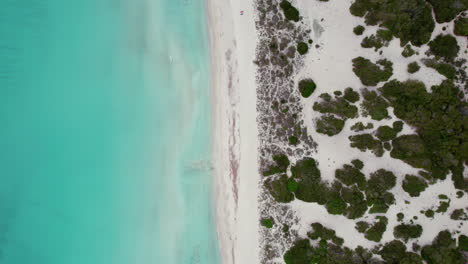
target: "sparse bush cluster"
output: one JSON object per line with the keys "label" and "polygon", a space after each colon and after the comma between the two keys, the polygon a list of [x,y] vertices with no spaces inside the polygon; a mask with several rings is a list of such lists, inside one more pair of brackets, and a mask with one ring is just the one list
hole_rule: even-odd
{"label": "sparse bush cluster", "polygon": [[323,114],[316,122],[316,131],[319,133],[325,134],[329,136],[335,135],[341,132],[345,124],[345,121],[350,118],[357,118],[357,107],[351,103],[353,103],[359,100],[359,94],[351,88],[346,88],[343,96],[339,90],[335,95],[335,98],[331,98],[333,97],[327,93],[323,94],[319,96],[321,100],[318,102],[314,102],[313,109]]}

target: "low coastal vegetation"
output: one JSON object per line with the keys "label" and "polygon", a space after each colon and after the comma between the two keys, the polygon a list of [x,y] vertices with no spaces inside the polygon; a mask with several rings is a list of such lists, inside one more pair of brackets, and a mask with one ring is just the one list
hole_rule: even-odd
{"label": "low coastal vegetation", "polygon": [[[354,58],[349,65],[362,84],[358,89],[334,87],[319,87],[322,93],[315,95],[317,84],[309,78],[295,82],[289,77],[300,71],[303,63],[310,56],[299,56],[311,52],[312,43],[323,44],[313,36],[306,17],[302,18],[297,7],[301,6],[298,1],[256,0],[259,17],[257,26],[262,31],[256,63],[259,67],[259,129],[262,140],[259,150],[262,179],[261,231],[263,239],[262,256],[265,263],[282,258],[286,264],[339,263],[465,264],[461,250],[468,250],[468,239],[467,235],[446,230],[439,233],[432,243],[421,244],[420,237],[427,237],[419,218],[432,221],[441,216],[460,222],[468,220],[465,208],[454,207],[454,192],[443,194],[430,206],[424,206],[415,212],[407,211],[400,204],[408,205],[418,196],[426,197],[433,184],[450,178],[458,190],[456,199],[461,199],[468,190],[465,168],[468,158],[467,105],[459,85],[465,81],[463,61],[459,56],[464,49],[444,26],[443,34],[431,36],[435,26],[433,9],[438,22],[446,19],[455,20],[454,32],[461,36],[466,35],[466,19],[455,10],[443,10],[453,7],[437,0],[409,0],[405,1],[383,0],[354,0],[350,8],[351,14],[363,18],[366,24],[378,27],[369,31],[361,24],[352,30],[361,39],[361,46],[379,51],[376,56]],[[357,247],[353,249],[347,247],[346,236],[323,218],[315,219],[306,234],[297,228],[305,223],[295,214],[296,206],[307,206],[303,203],[313,203],[323,208],[330,217],[350,221],[361,238],[372,244],[372,248]],[[311,125],[319,133],[342,140],[349,140],[350,153],[362,152],[362,161],[353,156],[348,160],[336,160],[337,166],[322,173],[319,169],[332,163],[323,164],[310,133],[307,129]],[[394,60],[396,66],[398,58],[386,59],[387,45],[396,38],[400,41],[402,59],[414,56],[407,66],[408,73],[415,73],[425,66],[433,69],[445,77],[441,83],[430,87],[416,80],[392,80]],[[396,159],[414,168],[411,172],[392,171],[386,166],[366,165],[371,161],[366,156],[376,159]],[[303,107],[310,104],[315,112],[312,120],[307,120],[310,108],[304,111]],[[329,84],[315,77],[320,86]],[[345,124],[350,119],[356,119],[352,124]],[[412,78],[422,76],[416,73]]]}

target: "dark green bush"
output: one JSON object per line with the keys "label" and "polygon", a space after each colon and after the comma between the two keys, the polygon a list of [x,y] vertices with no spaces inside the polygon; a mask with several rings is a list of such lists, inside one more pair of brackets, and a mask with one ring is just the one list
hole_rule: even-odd
{"label": "dark green bush", "polygon": [[303,79],[298,83],[298,87],[301,94],[304,98],[308,98],[315,90],[316,89],[316,85],[314,81],[311,79]]}
{"label": "dark green bush", "polygon": [[466,264],[465,260],[463,256],[456,247],[456,241],[452,237],[448,230],[444,230],[439,233],[431,245],[427,245],[422,248],[421,253],[422,258],[428,263],[432,263],[436,264],[440,263],[447,264]]}
{"label": "dark green bush", "polygon": [[392,126],[394,130],[398,133],[402,131],[403,129],[403,125],[405,124],[401,121],[397,121],[393,122]]}
{"label": "dark green bush", "polygon": [[291,136],[288,138],[289,144],[293,145],[297,145],[299,143],[299,139],[295,136]]}
{"label": "dark green bush", "polygon": [[267,228],[272,228],[274,224],[274,220],[271,218],[263,218],[261,221],[261,225]]}
{"label": "dark green bush", "polygon": [[460,12],[465,11],[468,7],[468,1],[464,0],[426,0],[431,3],[433,7],[436,19],[438,23],[442,23],[449,22],[455,18]]}
{"label": "dark green bush", "polygon": [[352,125],[350,129],[355,132],[360,132],[364,130],[371,129],[374,127],[372,123],[367,123],[369,124],[365,125],[361,122],[359,122],[355,123],[353,126]]}
{"label": "dark green bush", "polygon": [[410,44],[407,44],[402,52],[402,56],[406,58],[413,56],[415,53],[415,52],[412,48]]}
{"label": "dark green bush", "polygon": [[451,61],[456,58],[460,49],[460,48],[457,42],[456,38],[451,35],[444,35],[440,34],[433,40],[429,42],[430,52],[436,56],[442,57],[443,58],[449,61]]}
{"label": "dark green bush", "polygon": [[345,89],[343,98],[348,101],[352,103],[358,102],[360,97],[358,92],[355,91],[351,88],[349,87]]}
{"label": "dark green bush", "polygon": [[307,53],[309,48],[308,44],[304,42],[299,42],[297,45],[297,50],[299,54],[303,55]]}
{"label": "dark green bush", "polygon": [[466,252],[467,250],[468,252],[468,237],[465,235],[460,235],[458,239],[458,249]]}
{"label": "dark green bush", "polygon": [[[387,81],[391,77],[393,73],[393,63],[385,59],[380,60],[375,63],[373,63],[369,60],[362,57],[358,57],[352,60],[353,64],[353,71],[359,78],[364,85],[370,86],[374,86],[383,81]],[[384,67],[382,70],[380,66]]]}
{"label": "dark green bush", "polygon": [[386,230],[388,222],[388,219],[384,216],[378,216],[376,217],[377,221],[365,232],[365,236],[368,240],[376,242],[380,242],[383,234]]}
{"label": "dark green bush", "polygon": [[361,160],[357,159],[352,160],[351,162],[354,166],[356,168],[360,170],[363,169],[364,165],[364,164]]}
{"label": "dark green bush", "polygon": [[416,62],[412,62],[408,64],[407,69],[408,73],[414,73],[420,70],[420,67],[418,63]]}
{"label": "dark green bush", "polygon": [[342,245],[344,241],[343,240],[343,239],[337,236],[335,231],[331,229],[324,227],[322,224],[318,223],[312,223],[311,225],[313,229],[313,231],[312,232],[308,232],[307,235],[310,239],[315,240],[319,239],[327,241],[331,240],[334,243],[338,245]]}
{"label": "dark green bush", "polygon": [[458,96],[460,91],[451,81],[444,81],[439,85],[431,87],[432,93],[427,92],[425,85],[421,82],[413,81],[399,82],[395,80],[385,84],[380,90],[393,107],[396,116],[415,128],[419,135],[404,135],[393,140],[393,147],[391,156],[402,160],[416,168],[423,168],[429,171],[431,177],[435,179],[445,179],[448,172],[452,170],[455,187],[461,189],[467,188],[467,183],[463,176],[464,169],[462,163],[467,160],[466,149],[466,130],[463,119],[462,109],[468,106],[466,102],[462,102]]}
{"label": "dark green bush", "polygon": [[386,118],[389,118],[388,111],[387,109],[389,105],[383,98],[384,97],[379,96],[376,91],[369,91],[368,89],[364,89],[363,88],[362,93],[364,99],[361,105],[362,106],[363,114],[364,116],[368,116],[370,115],[372,119],[379,121]]}
{"label": "dark green bush", "polygon": [[403,46],[409,41],[416,46],[420,46],[428,42],[435,25],[432,16],[431,6],[425,0],[408,0],[404,1],[386,0],[377,1],[365,0],[357,0],[350,6],[350,12],[356,16],[365,17],[365,21],[367,25],[378,25],[391,31],[394,36],[400,39]]}
{"label": "dark green bush", "polygon": [[292,176],[297,182],[297,188],[295,192],[294,192],[297,199],[307,202],[316,202],[323,205],[327,202],[328,192],[328,186],[321,181],[321,175],[316,163],[314,159],[310,158],[304,158],[296,163],[291,169]]}
{"label": "dark green bush", "polygon": [[345,122],[345,120],[343,119],[337,118],[332,115],[324,115],[318,119],[316,125],[316,131],[319,133],[325,134],[329,136],[333,136],[339,134],[342,130],[344,126]]}
{"label": "dark green bush", "polygon": [[365,27],[361,25],[359,25],[355,27],[354,28],[353,30],[354,34],[358,35],[362,35],[365,29]]}
{"label": "dark green bush", "polygon": [[350,219],[355,219],[363,216],[366,212],[368,208],[363,192],[361,192],[355,184],[351,188],[343,187],[341,191],[341,194],[343,199],[347,204],[348,202],[348,206],[346,209],[345,216]]}
{"label": "dark green bush", "polygon": [[424,179],[420,177],[412,175],[405,175],[405,178],[402,183],[402,187],[404,191],[408,193],[411,197],[415,197],[419,196],[421,192],[423,192],[428,186],[428,185]]}
{"label": "dark green bush", "polygon": [[370,227],[369,223],[364,221],[360,221],[356,223],[355,227],[358,232],[363,233]]}
{"label": "dark green bush", "polygon": [[298,22],[300,18],[299,17],[299,13],[298,9],[293,6],[292,5],[289,1],[283,0],[280,4],[281,9],[282,9],[285,16],[287,20]]}
{"label": "dark green bush", "polygon": [[426,66],[434,69],[439,73],[444,76],[448,79],[453,80],[451,79],[455,79],[456,75],[456,70],[454,66],[448,63],[440,63],[434,60],[424,60],[424,62]]}
{"label": "dark green bush", "polygon": [[287,156],[283,154],[277,154],[273,156],[273,160],[275,161],[276,165],[269,166],[267,170],[263,172],[263,176],[268,176],[279,173],[285,173],[290,164],[289,160]]}
{"label": "dark green bush", "polygon": [[288,187],[290,187],[288,185],[290,182],[286,174],[283,174],[276,179],[267,179],[264,184],[266,188],[276,201],[282,203],[286,203],[290,202],[294,200],[294,196],[291,192]]}
{"label": "dark green bush", "polygon": [[410,239],[414,239],[420,237],[423,231],[422,226],[418,224],[414,225],[408,224],[400,224],[394,227],[394,231],[393,233],[395,238],[398,238],[407,241]]}
{"label": "dark green bush", "polygon": [[348,186],[350,186],[354,184],[357,184],[360,189],[364,189],[366,185],[366,178],[364,174],[358,169],[353,166],[348,164],[344,164],[342,168],[336,169],[335,174],[335,178],[339,180],[344,184]]}
{"label": "dark green bush", "polygon": [[376,134],[377,138],[378,138],[382,141],[388,141],[393,139],[396,137],[397,133],[392,127],[386,126],[381,126],[377,129]]}
{"label": "dark green bush", "polygon": [[357,107],[351,104],[342,97],[338,97],[333,99],[327,96],[325,96],[329,94],[324,94],[324,96],[320,96],[323,100],[314,103],[313,109],[321,113],[325,113],[334,114],[344,119],[349,118],[356,118],[358,114],[358,110]]}
{"label": "dark green bush", "polygon": [[431,169],[431,163],[430,154],[426,150],[425,145],[422,139],[417,135],[403,135],[393,139],[392,144],[393,148],[390,154],[392,158],[400,159],[404,161],[412,166],[416,168],[422,168]]}
{"label": "dark green bush", "polygon": [[468,215],[465,213],[463,208],[459,208],[461,209],[457,209],[453,210],[450,216],[451,219],[454,220],[460,220],[464,221],[468,220]]}
{"label": "dark green bush", "polygon": [[286,252],[283,258],[286,264],[310,264],[311,262],[312,256],[314,255],[314,251],[310,244],[309,240],[307,239],[303,239],[295,242],[293,246]]}
{"label": "dark green bush", "polygon": [[367,150],[369,150],[374,154],[380,158],[383,154],[383,147],[381,142],[373,137],[371,134],[357,134],[359,135],[354,135],[349,137],[350,142],[351,140],[350,146],[358,149],[363,152]]}
{"label": "dark green bush", "polygon": [[407,252],[406,247],[401,241],[397,240],[393,240],[393,241],[386,243],[378,253],[386,263],[391,264],[423,264],[421,257],[419,255],[412,252]]}
{"label": "dark green bush", "polygon": [[455,19],[454,34],[459,36],[463,36],[467,37],[468,35],[468,17],[461,17],[456,20]]}
{"label": "dark green bush", "polygon": [[388,191],[394,187],[396,183],[396,176],[390,171],[380,169],[370,174],[369,180],[367,181],[366,196],[369,205],[373,205],[369,213],[384,213],[388,210],[389,206],[393,204],[395,200],[393,194]]}

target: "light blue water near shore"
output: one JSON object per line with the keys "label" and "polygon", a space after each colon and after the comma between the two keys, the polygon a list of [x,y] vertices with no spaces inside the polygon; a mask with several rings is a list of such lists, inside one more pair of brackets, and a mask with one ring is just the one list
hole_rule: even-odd
{"label": "light blue water near shore", "polygon": [[15,264],[190,264],[194,263],[215,264],[220,263],[213,215],[211,172],[202,165],[211,159],[209,57],[204,0],[2,0],[0,7],[0,263]]}

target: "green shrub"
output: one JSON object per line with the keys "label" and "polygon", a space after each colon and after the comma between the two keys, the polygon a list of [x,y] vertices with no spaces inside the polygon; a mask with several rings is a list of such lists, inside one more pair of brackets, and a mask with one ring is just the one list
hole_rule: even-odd
{"label": "green shrub", "polygon": [[263,218],[261,221],[261,225],[267,228],[272,228],[274,224],[274,220],[271,218]]}
{"label": "green shrub", "polygon": [[354,28],[353,30],[354,34],[358,35],[362,35],[365,30],[365,27],[361,25],[359,25],[355,27]]}
{"label": "green shrub", "polygon": [[351,188],[343,187],[341,191],[341,194],[343,199],[347,204],[348,202],[348,206],[346,209],[345,216],[350,219],[355,219],[363,216],[366,212],[368,208],[363,192],[361,192],[355,184]]}
{"label": "green shrub", "polygon": [[349,137],[350,142],[351,140],[350,146],[358,149],[363,152],[367,150],[369,150],[374,154],[380,158],[383,154],[383,148],[382,143],[378,140],[377,140],[370,134],[357,134],[359,135],[354,135]]}
{"label": "green shrub", "polygon": [[293,246],[286,252],[283,258],[286,264],[310,264],[311,259],[314,254],[313,248],[312,248],[308,239],[303,239],[295,242]]}
{"label": "green shrub", "polygon": [[301,94],[304,98],[308,98],[314,92],[316,88],[316,86],[315,82],[311,79],[303,79],[298,83],[298,87]]}
{"label": "green shrub", "polygon": [[327,202],[328,188],[326,184],[321,181],[321,175],[316,163],[314,159],[310,158],[304,158],[296,163],[291,169],[292,176],[297,182],[297,188],[295,192],[294,192],[297,199],[307,202],[316,202],[323,205]]}
{"label": "green shrub", "polygon": [[361,122],[359,122],[355,123],[353,126],[352,125],[350,129],[355,132],[360,132],[364,130],[371,129],[374,127],[372,123],[367,123],[369,124],[365,125]]}
{"label": "green shrub", "polygon": [[365,232],[365,236],[368,240],[376,242],[380,242],[383,234],[386,230],[388,222],[388,219],[384,216],[378,216],[376,217],[377,221]]}
{"label": "green shrub", "polygon": [[361,160],[357,159],[352,160],[351,162],[354,166],[356,168],[360,170],[363,169],[364,165],[364,164]]}
{"label": "green shrub", "polygon": [[462,254],[457,250],[456,245],[456,241],[452,237],[448,230],[443,230],[445,231],[441,231],[433,241],[431,245],[427,245],[422,248],[421,253],[422,258],[428,263],[432,263],[457,264],[466,264],[465,260]]}
{"label": "green shrub", "polygon": [[421,192],[423,192],[428,186],[428,185],[425,180],[417,176],[411,175],[405,175],[405,178],[402,183],[402,187],[404,191],[408,193],[411,197],[415,197],[419,196]]}
{"label": "green shrub", "polygon": [[363,88],[362,93],[364,99],[361,105],[362,106],[363,114],[364,116],[368,116],[370,115],[372,119],[379,121],[389,117],[387,107],[388,109],[389,104],[380,96],[374,91],[369,91],[368,89],[364,89]]}
{"label": "green shrub", "polygon": [[405,124],[401,121],[397,121],[393,122],[392,126],[394,130],[398,133],[402,131],[403,129],[403,125]]}
{"label": "green shrub", "polygon": [[392,127],[386,126],[381,126],[377,129],[376,134],[377,138],[378,138],[382,141],[388,141],[393,139],[396,137],[397,133]]}
{"label": "green shrub", "polygon": [[334,243],[338,245],[342,245],[344,241],[343,240],[343,239],[337,236],[335,231],[331,229],[324,227],[322,224],[318,223],[312,223],[311,225],[313,229],[313,231],[312,232],[308,232],[307,235],[310,239],[315,240],[319,239],[327,241],[331,240]]}
{"label": "green shrub", "polygon": [[459,208],[461,209],[457,209],[453,210],[450,216],[451,219],[454,220],[460,220],[464,221],[468,220],[468,215],[465,213],[463,208]]}
{"label": "green shrub", "polygon": [[[353,64],[353,71],[359,78],[364,85],[370,86],[374,86],[383,81],[387,81],[391,77],[393,73],[393,63],[385,59],[380,60],[375,63],[373,63],[369,60],[362,57],[358,57],[352,60]],[[382,70],[380,66],[384,67]]]}
{"label": "green shrub", "polygon": [[432,93],[427,92],[425,85],[421,82],[413,81],[399,82],[395,80],[385,84],[380,90],[393,107],[396,116],[414,127],[419,135],[401,136],[393,141],[392,157],[400,159],[417,168],[424,168],[428,170],[432,178],[439,179],[444,179],[450,170],[453,174],[452,179],[457,189],[466,189],[467,183],[463,176],[463,168],[462,164],[467,158],[463,143],[466,139],[465,132],[462,110],[467,104],[461,101],[458,95],[460,91],[451,81],[444,81],[439,85],[431,87]]}
{"label": "green shrub", "polygon": [[406,58],[413,56],[415,53],[415,52],[412,48],[410,44],[407,44],[403,50],[402,52],[402,56]]}
{"label": "green shrub", "polygon": [[307,43],[303,42],[299,42],[297,45],[297,50],[299,54],[303,55],[307,53],[309,48]]}
{"label": "green shrub", "polygon": [[277,154],[273,156],[273,160],[275,161],[276,165],[269,166],[267,170],[263,172],[263,176],[268,176],[273,175],[279,173],[285,173],[290,164],[288,157],[284,154]]}
{"label": "green shrub", "polygon": [[456,38],[451,35],[444,35],[440,34],[433,40],[429,42],[430,52],[436,56],[442,57],[443,58],[449,61],[451,61],[456,58],[460,49],[460,48],[457,42]]}
{"label": "green shrub", "polygon": [[345,122],[345,120],[343,119],[337,118],[332,115],[324,115],[318,119],[316,125],[316,131],[319,133],[325,134],[329,136],[333,136],[339,134],[342,130],[344,126]]}
{"label": "green shrub", "polygon": [[400,159],[404,161],[412,166],[416,168],[420,168],[431,169],[431,161],[429,153],[427,153],[423,140],[417,135],[403,135],[393,139],[392,144],[393,148],[390,154],[392,158]]}
{"label": "green shrub", "polygon": [[299,143],[299,139],[295,136],[291,136],[288,138],[289,144],[293,145],[297,145]]}
{"label": "green shrub", "polygon": [[416,62],[412,62],[408,64],[407,69],[408,73],[412,73],[411,74],[416,72],[420,70],[420,67],[418,63]]}
{"label": "green shrub", "polygon": [[425,216],[429,218],[433,218],[435,214],[435,212],[431,209],[429,209],[424,212]]}
{"label": "green shrub", "polygon": [[364,189],[366,184],[366,178],[364,174],[358,169],[353,166],[348,164],[344,164],[343,167],[335,170],[335,178],[339,180],[344,184],[347,186],[352,186],[350,185],[356,184],[358,185],[360,189]]}
{"label": "green shrub", "polygon": [[400,212],[400,213],[397,214],[397,221],[401,222],[401,220],[402,222],[404,218],[404,214]]}
{"label": "green shrub", "polygon": [[286,203],[290,202],[294,200],[294,196],[289,189],[289,184],[290,182],[286,174],[282,174],[282,175],[278,177],[279,178],[273,180],[271,179],[267,179],[264,184],[266,188],[272,196],[276,201],[282,203]]}
{"label": "green shrub", "polygon": [[432,4],[437,22],[440,23],[450,22],[452,20],[461,12],[465,11],[468,7],[468,1],[464,0],[426,0]]}
{"label": "green shrub", "polygon": [[450,201],[441,201],[440,200],[439,205],[436,211],[438,213],[443,213],[447,212],[448,209],[450,205]]}
{"label": "green shrub", "polygon": [[365,21],[367,25],[378,25],[391,31],[394,36],[400,39],[403,46],[409,41],[416,46],[420,46],[428,42],[435,25],[432,16],[431,6],[425,0],[408,0],[404,1],[384,0],[379,1],[361,0],[357,0],[350,6],[350,12],[356,16],[365,17]]}
{"label": "green shrub", "polygon": [[373,205],[369,213],[385,213],[391,204],[392,205],[395,201],[393,194],[387,191],[394,187],[396,183],[396,176],[390,171],[380,169],[370,174],[369,180],[367,181],[366,196],[369,205]]}
{"label": "green shrub", "polygon": [[360,221],[356,223],[355,228],[359,233],[364,233],[370,226],[368,222],[362,221]]}
{"label": "green shrub", "polygon": [[424,62],[426,66],[434,69],[439,73],[444,76],[448,79],[453,80],[451,79],[455,79],[456,75],[456,71],[455,67],[450,64],[446,63],[439,63],[434,60],[425,60],[422,62]]}
{"label": "green shrub", "polygon": [[403,239],[404,241],[408,241],[409,239],[413,239],[417,238],[421,236],[423,230],[421,225],[417,224],[416,225],[406,224],[400,224],[394,227],[394,231],[393,233],[395,238]]}
{"label": "green shrub", "polygon": [[386,263],[397,264],[423,264],[421,257],[417,254],[412,252],[407,252],[406,247],[401,241],[397,240],[393,240],[393,241],[386,243],[378,253]]}
{"label": "green shrub", "polygon": [[334,215],[340,215],[344,214],[347,207],[346,203],[343,199],[338,191],[331,191],[328,195],[327,201],[325,205],[326,208],[328,213]]}
{"label": "green shrub", "polygon": [[356,118],[358,114],[358,108],[347,101],[342,97],[339,97],[332,99],[328,94],[324,94],[320,96],[322,100],[313,104],[313,109],[321,113],[325,113],[334,114],[344,119],[349,118]]}
{"label": "green shrub", "polygon": [[285,16],[287,20],[298,22],[299,20],[299,13],[298,9],[293,6],[292,5],[289,1],[283,0],[280,4],[281,9],[282,9]]}
{"label": "green shrub", "polygon": [[375,52],[376,51],[383,47],[385,44],[381,39],[374,35],[369,35],[371,36],[366,36],[361,42],[361,47],[364,48],[374,48]]}
{"label": "green shrub", "polygon": [[360,97],[358,92],[355,91],[351,88],[349,87],[345,89],[343,98],[348,101],[352,103],[358,102]]}
{"label": "green shrub", "polygon": [[465,235],[460,235],[458,239],[458,249],[464,251],[468,251],[468,237]]}
{"label": "green shrub", "polygon": [[468,35],[468,17],[460,17],[456,20],[455,21],[454,30],[454,34],[458,35],[459,36],[463,36],[467,37]]}

